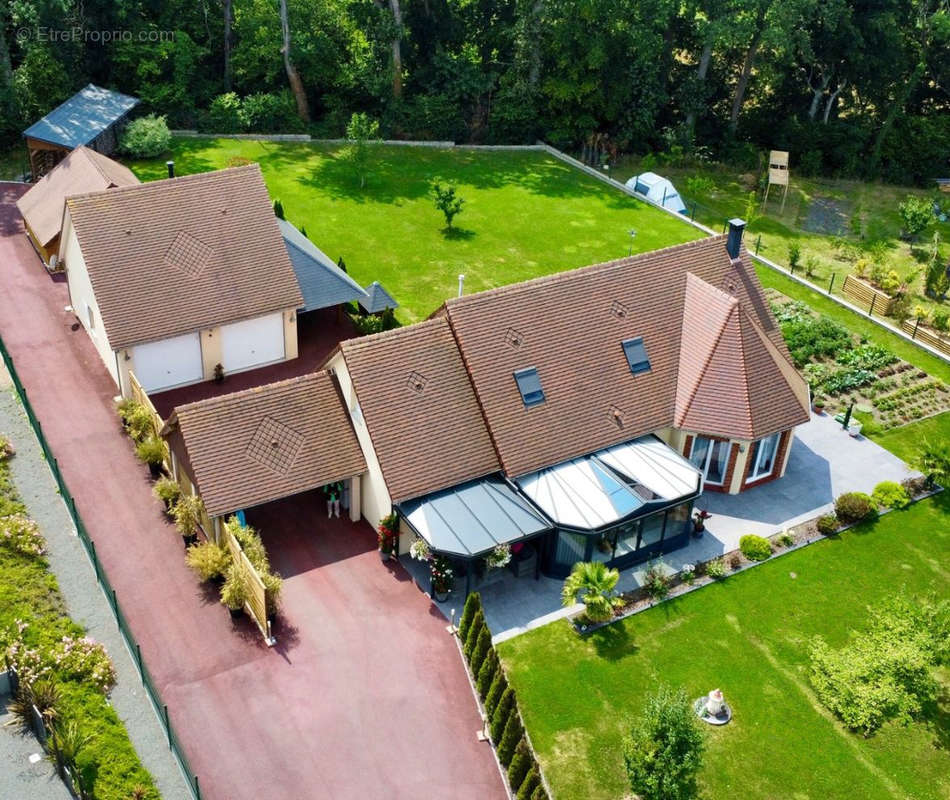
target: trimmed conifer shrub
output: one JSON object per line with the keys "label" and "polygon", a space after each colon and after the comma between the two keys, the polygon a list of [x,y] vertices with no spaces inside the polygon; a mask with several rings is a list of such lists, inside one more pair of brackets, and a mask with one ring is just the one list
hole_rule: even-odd
{"label": "trimmed conifer shrub", "polygon": [[532,767],[524,779],[516,795],[516,800],[530,800],[535,790],[540,784],[540,777],[536,767]]}
{"label": "trimmed conifer shrub", "polygon": [[479,671],[489,652],[492,648],[491,635],[487,626],[482,626],[475,646],[470,659],[470,665],[473,677],[477,678]]}
{"label": "trimmed conifer shrub", "polygon": [[531,800],[549,800],[549,796],[544,787],[543,783],[540,782],[540,775],[539,778],[539,783],[533,792],[531,796]]}
{"label": "trimmed conifer shrub", "polygon": [[486,627],[483,611],[478,608],[466,633],[463,651],[467,662],[471,663],[472,654],[477,644],[478,639],[482,629]]}
{"label": "trimmed conifer shrub", "polygon": [[510,687],[506,687],[491,717],[490,733],[492,741],[497,745],[501,740],[511,709],[515,703],[515,695],[514,690]]}
{"label": "trimmed conifer shrub", "polygon": [[500,668],[497,653],[492,646],[488,652],[479,669],[476,679],[476,686],[480,698],[485,702],[496,675]]}
{"label": "trimmed conifer shrub", "polygon": [[485,700],[485,711],[490,720],[504,692],[507,688],[507,681],[503,670],[499,668],[496,672],[487,696]]}
{"label": "trimmed conifer shrub", "polygon": [[507,721],[499,743],[497,747],[497,752],[499,760],[504,768],[509,767],[515,751],[518,742],[523,736],[524,732],[516,702],[513,703],[509,713]]}
{"label": "trimmed conifer shrub", "polygon": [[528,747],[524,737],[522,737],[515,749],[515,753],[509,766],[507,775],[510,786],[514,792],[518,792],[526,776],[531,769],[532,765]]}
{"label": "trimmed conifer shrub", "polygon": [[458,624],[458,637],[461,642],[466,642],[467,635],[469,628],[477,610],[482,608],[480,595],[477,591],[469,594],[466,600],[461,617]]}

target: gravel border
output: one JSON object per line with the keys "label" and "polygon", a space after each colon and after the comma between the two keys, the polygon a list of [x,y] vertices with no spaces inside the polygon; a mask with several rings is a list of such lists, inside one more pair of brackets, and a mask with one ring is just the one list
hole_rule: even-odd
{"label": "gravel border", "polygon": [[109,697],[110,703],[126,726],[132,744],[165,800],[192,800],[192,794],[168,745],[167,738],[139,677],[138,669],[125,645],[108,601],[96,582],[92,566],[79,539],[41,449],[4,367],[0,362],[0,431],[8,436],[16,449],[16,455],[9,461],[13,480],[32,518],[37,522],[47,542],[49,569],[55,576],[71,617],[107,648],[117,674],[117,682]]}

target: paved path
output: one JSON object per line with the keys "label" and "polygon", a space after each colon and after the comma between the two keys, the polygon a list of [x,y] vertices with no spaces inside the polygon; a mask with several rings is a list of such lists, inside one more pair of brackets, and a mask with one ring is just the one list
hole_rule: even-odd
{"label": "paved path", "polygon": [[411,583],[383,570],[373,549],[351,555],[356,566],[350,574],[318,570],[308,582],[328,581],[321,606],[301,598],[288,586],[287,614],[296,630],[271,650],[246,625],[235,631],[224,608],[203,591],[184,564],[181,541],[152,498],[147,474],[121,432],[111,404],[115,389],[85,333],[63,309],[68,303],[65,284],[50,281],[24,236],[8,185],[0,201],[0,332],[12,356],[165,702],[207,799],[416,798],[423,796],[486,800],[505,796],[488,746],[474,741],[480,724],[454,643],[445,634],[443,621]]}
{"label": "paved path", "polygon": [[7,724],[13,721],[13,716],[6,709],[6,701],[10,698],[2,698],[0,702],[0,798],[7,800],[70,800],[71,796],[62,781],[58,778],[52,765],[47,761],[41,746],[31,733],[20,731],[17,727]]}

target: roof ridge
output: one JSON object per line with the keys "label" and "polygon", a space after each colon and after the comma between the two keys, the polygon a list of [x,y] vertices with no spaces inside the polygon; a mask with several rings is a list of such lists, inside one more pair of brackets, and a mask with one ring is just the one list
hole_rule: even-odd
{"label": "roof ridge", "polygon": [[346,339],[341,342],[339,346],[344,349],[363,348],[371,345],[386,338],[397,338],[402,335],[410,335],[422,329],[434,328],[439,324],[447,321],[442,317],[420,321],[376,333]]}
{"label": "roof ridge", "polygon": [[113,183],[112,178],[106,174],[102,167],[102,165],[98,158],[93,157],[93,152],[97,156],[102,155],[92,150],[84,145],[81,145],[75,149],[74,152],[79,152],[81,151],[86,159],[106,182],[110,185]]}
{"label": "roof ridge", "polygon": [[[118,197],[131,192],[145,192],[163,191],[171,184],[180,186],[186,183],[194,183],[206,180],[218,179],[223,175],[233,176],[232,175],[254,170],[261,175],[260,165],[256,163],[184,175],[173,178],[165,178],[122,187],[116,187],[109,192],[110,198]],[[101,196],[102,192],[87,192],[87,193],[70,196],[67,202],[84,201],[97,196]]]}
{"label": "roof ridge", "polygon": [[329,374],[328,370],[320,369],[296,376],[215,396],[193,401],[174,407],[172,414],[178,415],[181,411],[189,412],[193,411],[198,407],[206,408],[241,400],[249,395],[261,394],[266,390],[273,390],[294,384],[303,384]]}

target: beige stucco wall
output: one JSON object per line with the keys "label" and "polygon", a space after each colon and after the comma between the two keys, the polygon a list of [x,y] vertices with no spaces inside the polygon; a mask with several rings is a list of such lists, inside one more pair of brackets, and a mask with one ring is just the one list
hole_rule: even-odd
{"label": "beige stucco wall", "polygon": [[[65,260],[69,297],[73,312],[89,336],[99,355],[116,384],[121,389],[119,368],[116,362],[116,358],[108,339],[81,250],[67,208],[65,214],[59,254],[60,263]],[[94,327],[90,329],[88,316],[86,312],[87,306],[93,311]]]}
{"label": "beige stucco wall", "polygon": [[295,309],[288,309],[283,312],[285,351],[285,360],[293,359],[298,357],[298,351],[297,316]]}
{"label": "beige stucco wall", "polygon": [[214,378],[214,371],[217,364],[221,363],[222,359],[220,327],[202,329],[199,334],[201,350],[203,375],[204,380],[210,380]]}
{"label": "beige stucco wall", "polygon": [[336,375],[358,440],[360,444],[368,470],[362,475],[360,490],[360,506],[362,515],[371,525],[376,526],[382,518],[391,513],[392,503],[372,441],[358,404],[355,392],[342,353],[338,352],[328,364],[329,369]]}

